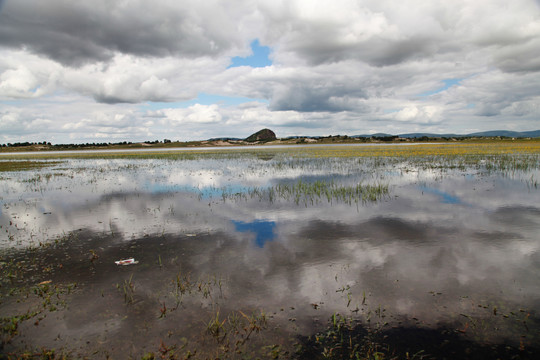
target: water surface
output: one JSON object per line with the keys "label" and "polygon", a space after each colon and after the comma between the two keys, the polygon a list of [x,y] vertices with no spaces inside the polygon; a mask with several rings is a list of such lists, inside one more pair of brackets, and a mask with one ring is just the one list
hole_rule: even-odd
{"label": "water surface", "polygon": [[[12,353],[45,348],[98,358],[139,358],[149,352],[168,354],[194,354],[199,357],[232,357],[235,350],[247,356],[271,356],[294,357],[294,344],[325,330],[335,313],[373,329],[442,329],[479,346],[509,345],[517,352],[535,348],[539,333],[540,274],[540,194],[534,180],[540,177],[539,166],[512,172],[491,168],[492,158],[464,166],[453,166],[391,158],[300,158],[278,152],[269,155],[199,156],[193,159],[64,159],[62,163],[39,170],[2,173],[0,188],[0,243],[3,271],[1,315],[5,325],[11,317],[31,314],[18,322],[17,333],[3,331],[3,352]],[[386,188],[373,199],[315,193],[307,184],[322,183],[342,191],[360,186]],[[113,261],[133,257],[138,264],[118,267]],[[304,190],[291,195],[283,190],[302,185]]]}

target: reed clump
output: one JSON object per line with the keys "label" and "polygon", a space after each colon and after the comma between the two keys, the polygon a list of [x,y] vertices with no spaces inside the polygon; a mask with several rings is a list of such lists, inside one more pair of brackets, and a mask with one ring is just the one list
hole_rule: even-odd
{"label": "reed clump", "polygon": [[329,204],[336,201],[349,204],[356,203],[376,202],[389,194],[388,185],[382,184],[367,184],[345,185],[337,184],[332,181],[328,182],[324,181],[306,182],[299,180],[298,182],[290,184],[279,184],[267,191],[272,191],[280,198],[288,200],[293,200],[298,204],[301,202],[305,204],[314,204],[326,199]]}

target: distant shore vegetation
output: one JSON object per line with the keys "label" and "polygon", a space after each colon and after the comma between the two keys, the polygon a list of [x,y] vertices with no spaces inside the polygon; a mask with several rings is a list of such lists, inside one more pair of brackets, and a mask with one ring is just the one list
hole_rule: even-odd
{"label": "distant shore vegetation", "polygon": [[197,141],[175,141],[167,139],[139,142],[124,141],[118,142],[99,142],[72,144],[53,144],[47,141],[39,142],[20,142],[0,144],[0,152],[37,151],[82,150],[131,149],[185,147],[206,147],[259,145],[291,145],[298,144],[302,145],[313,144],[330,144],[379,143],[431,142],[454,142],[511,140],[516,141],[540,141],[540,138],[517,138],[502,136],[461,136],[457,137],[435,136],[406,137],[394,136],[358,136],[336,135],[329,135],[327,136],[307,137],[297,136],[282,138],[271,141],[247,141],[243,139],[229,138],[221,138]]}

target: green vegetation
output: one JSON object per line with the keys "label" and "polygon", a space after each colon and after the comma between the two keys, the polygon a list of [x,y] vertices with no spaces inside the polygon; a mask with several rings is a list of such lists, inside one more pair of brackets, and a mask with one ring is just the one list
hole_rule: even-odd
{"label": "green vegetation", "polygon": [[531,346],[503,344],[493,344],[471,341],[462,336],[464,330],[454,329],[442,327],[438,328],[397,326],[392,327],[385,325],[374,327],[367,326],[351,317],[338,314],[333,314],[325,330],[302,340],[296,358],[304,360],[319,359],[346,359],[369,360],[398,359],[498,359],[534,359],[539,350],[535,345]]}
{"label": "green vegetation", "polygon": [[127,304],[133,304],[134,300],[135,290],[135,286],[133,282],[133,274],[131,274],[130,278],[126,280],[121,284],[123,285],[118,284],[116,285],[118,290],[123,292],[124,296],[124,302]]}
{"label": "green vegetation", "polygon": [[271,201],[276,198],[282,198],[288,200],[294,200],[295,203],[313,204],[325,198],[329,203],[336,201],[349,204],[363,202],[374,202],[379,200],[389,194],[388,185],[379,184],[373,185],[365,185],[359,184],[351,186],[339,185],[331,181],[317,181],[310,183],[299,181],[292,184],[279,184],[266,190],[265,192]]}
{"label": "green vegetation", "polygon": [[[76,286],[74,283],[65,285],[59,284],[54,284],[48,280],[27,288],[14,288],[6,295],[1,296],[9,298],[14,297],[25,299],[30,305],[26,312],[0,318],[1,334],[3,343],[9,342],[14,337],[19,334],[19,327],[21,323],[31,319],[37,318],[34,323],[36,325],[50,313],[65,308],[67,305],[65,298],[73,291]],[[7,276],[11,279],[15,278],[12,276]]]}
{"label": "green vegetation", "polygon": [[388,144],[375,144],[365,145],[343,144],[339,146],[294,146],[285,148],[273,146],[265,146],[245,148],[241,146],[201,149],[192,149],[188,148],[176,150],[168,150],[165,146],[162,150],[140,148],[135,151],[124,151],[120,148],[113,152],[105,150],[97,152],[86,152],[82,150],[75,153],[57,153],[37,152],[30,154],[0,154],[0,159],[44,159],[67,158],[94,158],[98,159],[125,158],[148,158],[178,160],[193,160],[208,156],[216,158],[236,158],[240,156],[263,156],[270,154],[278,155],[285,154],[296,157],[310,157],[314,158],[327,157],[399,157],[404,158],[428,156],[451,156],[470,155],[540,154],[540,138],[538,139],[504,140],[472,140],[459,142]]}
{"label": "green vegetation", "polygon": [[509,134],[505,135],[475,135],[453,136],[432,136],[402,137],[391,135],[351,137],[347,135],[335,135],[308,137],[302,136],[295,136],[278,139],[271,129],[263,129],[243,140],[236,138],[218,138],[206,140],[190,141],[183,142],[179,141],[172,141],[168,139],[139,142],[122,141],[122,142],[66,144],[52,144],[48,142],[23,142],[0,144],[0,152],[26,152],[30,151],[39,152],[48,151],[109,150],[161,148],[217,147],[222,146],[240,146],[251,145],[255,142],[260,143],[267,143],[273,145],[316,144],[355,144],[422,143],[435,142],[439,143],[474,142],[493,142],[510,141],[514,142],[527,141],[538,141],[540,138],[523,137],[524,133],[516,138]]}
{"label": "green vegetation", "polygon": [[[194,294],[200,294],[205,299],[212,298],[212,294],[215,294],[219,289],[219,294],[216,296],[223,297],[223,288],[224,280],[215,276],[210,276],[202,277],[196,280],[192,279],[190,274],[182,273],[179,272],[171,283],[173,284],[173,288],[170,293],[175,301],[174,307],[168,307],[172,310],[176,310],[182,302],[184,296]],[[165,311],[161,311],[161,316],[165,316]],[[165,302],[163,304],[163,308],[167,310]]]}
{"label": "green vegetation", "polygon": [[0,161],[0,172],[14,171],[31,170],[54,166],[61,162],[55,161]]}

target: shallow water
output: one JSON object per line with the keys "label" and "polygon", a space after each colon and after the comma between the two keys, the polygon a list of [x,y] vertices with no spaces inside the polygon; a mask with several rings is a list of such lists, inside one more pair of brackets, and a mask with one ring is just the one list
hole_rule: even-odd
{"label": "shallow water", "polygon": [[[189,351],[199,357],[226,357],[238,350],[246,356],[270,356],[271,349],[278,349],[284,357],[292,357],[295,343],[326,328],[331,315],[338,313],[378,329],[397,327],[447,329],[476,344],[502,344],[525,349],[536,346],[539,333],[540,274],[540,191],[533,181],[540,177],[539,168],[511,172],[492,170],[485,161],[465,167],[442,166],[400,159],[349,158],[303,159],[280,153],[269,156],[201,156],[193,160],[141,159],[71,160],[40,170],[3,173],[1,182],[0,245],[2,253],[3,276],[0,316],[6,319],[33,311],[39,313],[19,322],[16,334],[3,331],[3,352],[14,353],[43,348],[58,349],[74,356],[138,358],[148,352],[185,354]],[[302,193],[286,197],[278,187],[318,182],[349,188],[359,184],[388,187],[376,200]],[[131,256],[139,263],[120,267],[113,262]]]}

